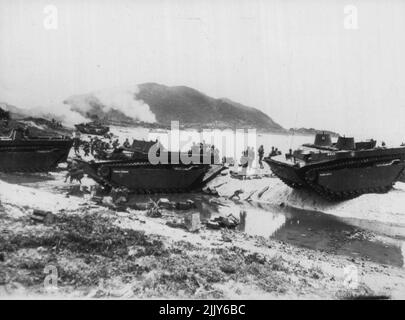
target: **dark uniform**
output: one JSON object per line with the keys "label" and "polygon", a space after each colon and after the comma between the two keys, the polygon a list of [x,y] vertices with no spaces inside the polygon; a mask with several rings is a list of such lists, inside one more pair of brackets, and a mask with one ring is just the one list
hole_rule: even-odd
{"label": "dark uniform", "polygon": [[258,150],[259,162],[261,170],[262,168],[263,170],[263,165],[262,161],[264,156],[264,149],[263,145],[261,145]]}

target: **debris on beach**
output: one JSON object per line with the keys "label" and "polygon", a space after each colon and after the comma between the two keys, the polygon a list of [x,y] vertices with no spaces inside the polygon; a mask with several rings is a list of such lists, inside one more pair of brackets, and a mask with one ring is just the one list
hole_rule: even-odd
{"label": "debris on beach", "polygon": [[186,229],[186,225],[185,224],[182,220],[178,219],[172,219],[174,220],[170,220],[166,222],[166,225],[170,227],[175,228]]}
{"label": "debris on beach", "polygon": [[56,217],[53,213],[49,211],[40,210],[34,209],[30,217],[31,220],[36,223],[42,223],[47,224],[45,225],[51,224],[55,221],[55,217]]}
{"label": "debris on beach", "polygon": [[197,231],[201,228],[200,216],[201,215],[197,212],[193,213],[190,213],[185,215],[184,219],[184,223],[188,231],[192,232],[196,232]]}
{"label": "debris on beach", "polygon": [[214,188],[206,187],[201,190],[206,194],[214,196],[218,196],[219,194],[217,190]]}
{"label": "debris on beach", "polygon": [[152,207],[147,210],[146,214],[148,217],[157,218],[162,217],[162,214],[157,203],[152,201],[153,205]]}
{"label": "debris on beach", "polygon": [[254,193],[256,193],[257,190],[254,190],[251,192],[250,193],[244,200],[245,201],[249,201],[247,202],[252,201],[252,198],[250,197],[252,197]]}
{"label": "debris on beach", "polygon": [[263,178],[272,177],[272,175],[267,173],[253,174],[246,174],[234,171],[230,171],[230,177],[235,179],[244,180],[262,179]]}
{"label": "debris on beach", "polygon": [[91,202],[92,201],[97,204],[101,205],[103,201],[103,197],[101,196],[94,196],[91,198]]}
{"label": "debris on beach", "polygon": [[125,203],[128,201],[129,195],[129,190],[125,188],[113,188],[110,193],[111,197],[112,196],[114,203]]}
{"label": "debris on beach", "polygon": [[188,213],[181,219],[173,219],[166,222],[166,225],[173,228],[177,228],[184,229],[190,232],[197,232],[201,227],[200,215],[197,211],[193,213]]}
{"label": "debris on beach", "polygon": [[206,221],[205,224],[208,229],[212,229],[217,230],[221,229],[221,227],[219,223],[215,221],[209,220],[210,221]]}
{"label": "debris on beach", "polygon": [[191,200],[187,200],[183,202],[176,202],[175,205],[175,209],[180,210],[187,210],[194,209],[196,208],[196,204]]}
{"label": "debris on beach", "polygon": [[78,185],[71,185],[73,186],[69,186],[69,189],[67,193],[67,196],[74,196],[81,197],[85,195],[86,194],[90,194],[90,192],[87,187],[88,186]]}
{"label": "debris on beach", "polygon": [[212,187],[208,186],[202,189],[202,191],[206,194],[213,196],[219,196],[219,193],[217,189],[224,185],[228,183],[227,181],[225,182],[224,182]]}
{"label": "debris on beach", "polygon": [[244,190],[240,189],[236,190],[235,190],[233,194],[231,196],[230,195],[228,199],[231,200],[235,198],[238,198],[236,199],[240,200],[240,194],[244,193]]}
{"label": "debris on beach", "polygon": [[268,189],[269,191],[269,186],[267,186],[261,190],[258,194],[257,196],[259,200]]}
{"label": "debris on beach", "polygon": [[132,209],[142,211],[148,210],[155,205],[151,202],[136,202],[138,203],[127,205]]}
{"label": "debris on beach", "polygon": [[220,228],[235,229],[239,224],[239,219],[234,216],[230,214],[226,216],[219,216],[211,219],[206,222],[206,226],[211,229],[222,229]]}
{"label": "debris on beach", "polygon": [[157,204],[159,208],[163,208],[169,210],[186,210],[195,209],[196,205],[194,201],[189,199],[185,201],[176,201],[178,202],[173,201],[169,201],[169,200],[165,198],[162,198],[157,201]]}
{"label": "debris on beach", "polygon": [[169,200],[170,199],[164,198],[160,198],[157,202],[158,206],[161,208],[169,209],[173,208],[174,203]]}

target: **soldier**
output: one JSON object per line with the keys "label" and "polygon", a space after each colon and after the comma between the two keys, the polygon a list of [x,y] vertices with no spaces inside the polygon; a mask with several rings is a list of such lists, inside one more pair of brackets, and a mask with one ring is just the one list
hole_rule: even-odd
{"label": "soldier", "polygon": [[215,147],[216,146],[212,145],[209,152],[210,154],[210,164],[214,164],[215,162]]}
{"label": "soldier", "polygon": [[264,156],[264,149],[263,145],[261,145],[258,150],[259,162],[261,170],[262,169],[264,168],[263,165],[262,161]]}
{"label": "soldier", "polygon": [[75,154],[78,155],[80,154],[80,149],[79,151],[80,143],[80,138],[76,137],[73,140],[73,146]]}
{"label": "soldier", "polygon": [[125,148],[130,148],[131,146],[129,141],[127,137],[123,145]]}
{"label": "soldier", "polygon": [[86,157],[90,155],[90,143],[86,141],[87,142],[84,142],[83,146],[83,150],[85,154],[83,155]]}
{"label": "soldier", "polygon": [[246,150],[242,152],[242,155],[240,160],[240,164],[242,168],[242,175],[246,175],[247,171],[248,163],[248,155],[247,150]]}
{"label": "soldier", "polygon": [[254,147],[248,147],[247,151],[248,155],[248,168],[251,169],[252,167],[255,156]]}
{"label": "soldier", "polygon": [[201,164],[205,162],[203,162],[204,160],[204,147],[203,143],[200,143],[200,151],[199,149],[200,157],[200,162]]}
{"label": "soldier", "polygon": [[77,180],[81,185],[81,179],[83,178],[84,174],[84,172],[80,167],[77,162],[73,161],[69,162],[68,161],[67,171],[68,171],[66,175],[65,176],[65,181],[63,182],[67,182],[67,179],[70,178],[70,183],[71,183],[75,180]]}
{"label": "soldier", "polygon": [[219,164],[220,162],[220,152],[218,148],[215,148],[214,153],[214,162],[215,164]]}
{"label": "soldier", "polygon": [[114,150],[116,150],[119,146],[119,140],[117,139],[113,141],[112,145]]}

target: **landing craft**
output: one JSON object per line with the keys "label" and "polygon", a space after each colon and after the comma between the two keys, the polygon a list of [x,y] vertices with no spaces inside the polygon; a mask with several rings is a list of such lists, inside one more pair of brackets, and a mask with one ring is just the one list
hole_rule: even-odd
{"label": "landing craft", "polygon": [[274,174],[290,187],[297,189],[309,189],[330,200],[341,200],[350,199],[366,193],[383,193],[389,191],[405,170],[405,146],[394,148],[376,147],[376,141],[372,140],[361,142],[355,142],[353,138],[339,137],[336,143],[332,143],[330,135],[322,133],[316,135],[314,144],[305,144],[299,149],[289,154],[265,158],[264,160],[270,167]]}
{"label": "landing craft", "polygon": [[75,126],[78,131],[84,134],[101,135],[105,135],[108,131],[109,133],[109,127],[107,126],[101,125],[100,123],[94,122],[88,122],[90,123],[86,123],[76,124]]}
{"label": "landing craft", "polygon": [[171,161],[181,159],[179,153],[173,152],[158,148],[160,155],[165,154],[168,161],[161,163],[151,163],[148,156],[149,150],[157,144],[160,145],[155,141],[145,141],[135,140],[131,148],[121,148],[110,154],[107,160],[96,162],[86,162],[81,160],[77,160],[87,175],[108,190],[112,188],[126,188],[135,193],[143,194],[156,193],[181,193],[200,190],[206,184],[213,179],[222,171],[227,168],[221,165],[206,163],[183,163],[180,161]]}
{"label": "landing craft", "polygon": [[48,171],[55,168],[61,162],[65,162],[73,143],[72,139],[62,136],[56,136],[52,137],[44,136],[33,136],[27,135],[22,128],[17,128],[12,131],[10,137],[0,137],[0,171],[5,172],[41,172]]}

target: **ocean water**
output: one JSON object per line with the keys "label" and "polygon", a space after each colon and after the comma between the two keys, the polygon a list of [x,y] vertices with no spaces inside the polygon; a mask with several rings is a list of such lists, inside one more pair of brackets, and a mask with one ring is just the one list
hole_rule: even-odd
{"label": "ocean water", "polygon": [[[178,134],[174,131],[162,130],[153,130],[145,128],[117,127],[113,126],[110,131],[119,137],[120,142],[124,142],[127,137],[131,141],[134,139],[154,140],[158,139],[168,150],[175,150],[188,151],[191,147],[193,142],[199,143],[205,141],[206,143],[213,144],[219,149],[221,158],[223,155],[232,156],[236,159],[240,158],[241,153],[247,146],[254,147],[257,152],[260,145],[263,145],[266,155],[270,152],[272,147],[277,148],[284,153],[288,153],[289,149],[295,150],[305,143],[312,143],[315,137],[310,135],[286,134],[261,133],[244,130],[243,133],[235,131],[208,131],[207,134],[199,132],[195,130],[181,130]],[[377,137],[369,136],[363,136],[355,137],[356,142],[374,138],[379,146],[384,141],[387,147],[399,146],[405,139],[401,137],[397,136],[382,140]],[[331,138],[334,141],[338,138]],[[231,140],[226,138],[231,136]]]}
{"label": "ocean water", "polygon": [[288,152],[290,148],[294,150],[304,143],[308,143],[313,142],[314,137],[310,136],[261,133],[251,133],[246,130],[243,133],[234,131],[221,132],[213,131],[206,134],[193,130],[180,131],[178,135],[172,132],[161,130],[156,131],[143,128],[117,127],[111,127],[111,132],[119,137],[121,144],[128,138],[130,142],[134,139],[145,140],[154,140],[158,139],[168,150],[175,150],[188,151],[194,142],[197,144],[204,141],[209,144],[213,144],[219,149],[221,158],[224,155],[233,157],[238,159],[247,146],[252,147],[257,151],[260,145],[263,145],[266,156],[270,151],[273,146],[284,153]]}

